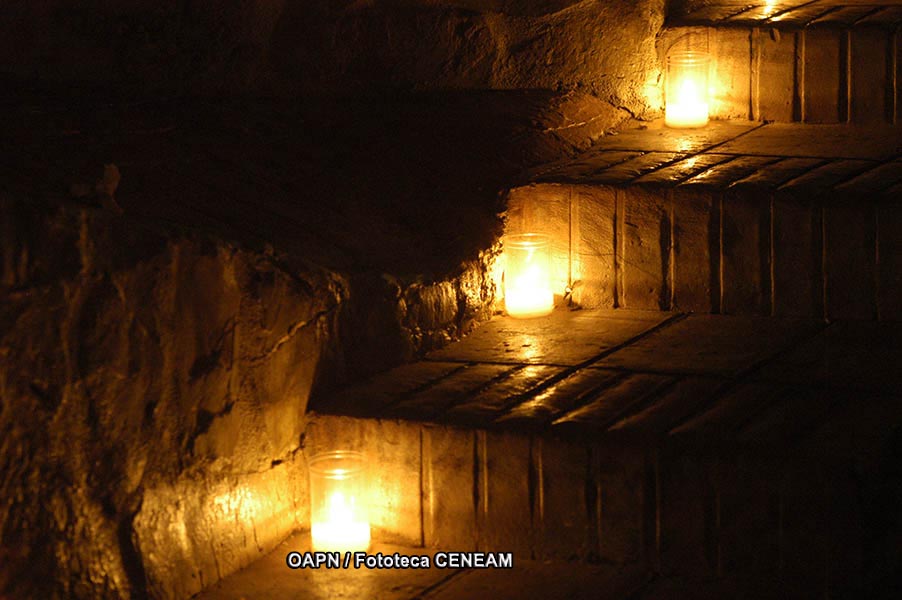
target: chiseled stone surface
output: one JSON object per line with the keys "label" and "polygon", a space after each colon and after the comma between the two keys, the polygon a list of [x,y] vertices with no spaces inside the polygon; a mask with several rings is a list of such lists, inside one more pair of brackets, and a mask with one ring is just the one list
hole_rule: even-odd
{"label": "chiseled stone surface", "polygon": [[537,230],[552,234],[557,252],[555,279],[568,278],[573,292],[570,300],[586,308],[618,307],[820,318],[893,319],[896,312],[888,300],[898,294],[898,281],[889,273],[899,245],[895,232],[899,204],[895,201],[902,176],[897,126],[806,125],[779,123],[714,122],[701,130],[634,129],[604,138],[576,158],[535,174],[535,183],[510,190],[519,215],[547,206],[546,197],[553,192],[555,208],[533,222]]}
{"label": "chiseled stone surface", "polygon": [[632,446],[613,443],[599,443],[592,448],[592,469],[595,486],[594,522],[598,544],[598,555],[601,560],[622,565],[647,563],[651,550],[649,539],[651,525],[648,512],[654,501],[655,483],[649,481],[649,461],[645,451]]}
{"label": "chiseled stone surface", "polygon": [[632,370],[686,374],[731,375],[751,366],[799,340],[813,336],[821,326],[817,321],[765,318],[735,318],[719,315],[691,315],[645,337],[598,361],[597,366],[612,368],[623,368]]}
{"label": "chiseled stone surface", "polygon": [[468,491],[476,489],[475,472],[473,465],[476,448],[477,432],[440,426],[422,428],[423,494],[422,498],[423,512],[423,542],[426,547],[456,549],[463,551],[475,550],[478,538],[477,523],[477,508],[473,495]]}
{"label": "chiseled stone surface", "polygon": [[646,311],[611,310],[575,311],[559,309],[546,317],[524,320],[505,317],[495,318],[476,330],[462,342],[430,354],[430,360],[471,362],[476,361],[521,364],[545,364],[567,366],[577,365],[613,348],[650,329],[669,318],[669,314]]}
{"label": "chiseled stone surface", "polygon": [[467,368],[463,363],[420,361],[399,366],[392,370],[374,376],[357,384],[342,389],[329,397],[329,409],[332,414],[354,413],[358,414],[369,413],[378,414],[381,410],[398,403],[418,390],[446,377],[452,373]]}
{"label": "chiseled stone surface", "polygon": [[602,184],[620,184],[632,181],[663,166],[669,165],[683,156],[679,154],[670,152],[660,152],[652,151],[623,162],[615,164],[601,171],[597,171],[585,179],[588,182]]}
{"label": "chiseled stone surface", "polygon": [[898,127],[884,125],[879,127],[850,127],[846,125],[819,125],[813,126],[785,123],[772,123],[741,136],[737,136],[718,148],[716,152],[737,155],[757,155],[790,157],[839,158],[882,161],[893,157],[899,153],[898,141],[900,136]]}
{"label": "chiseled stone surface", "polygon": [[720,207],[716,198],[692,188],[679,188],[671,195],[672,207],[673,252],[672,267],[672,304],[677,311],[712,312],[720,305]]}
{"label": "chiseled stone surface", "polygon": [[817,384],[826,388],[845,388],[892,392],[902,387],[902,379],[898,364],[898,353],[893,349],[902,334],[899,323],[874,323],[855,321],[842,321],[833,323],[813,338],[763,367],[760,373],[761,378],[768,381],[800,385]]}
{"label": "chiseled stone surface", "polygon": [[[476,393],[468,394],[458,399],[446,413],[449,420],[477,426],[489,426],[499,414],[503,414],[512,406],[520,402],[520,399],[529,395],[539,386],[543,386],[564,373],[564,367],[538,365],[527,365],[510,376],[490,385]],[[436,415],[438,411],[433,411],[430,416]],[[432,390],[425,394],[431,396]]]}
{"label": "chiseled stone surface", "polygon": [[680,158],[668,165],[642,175],[635,179],[632,183],[647,184],[678,185],[690,181],[697,176],[722,163],[733,160],[730,155],[710,154],[703,154],[699,155],[691,155],[686,158]]}
{"label": "chiseled stone surface", "polygon": [[648,398],[653,397],[665,387],[673,382],[673,378],[664,375],[648,374],[630,374],[610,387],[603,390],[595,398],[583,403],[580,407],[565,414],[554,421],[555,430],[597,431],[606,429],[614,423],[623,415],[637,410],[640,404],[648,402]]}
{"label": "chiseled stone surface", "polygon": [[[840,192],[847,191],[859,195],[877,194],[884,190],[891,189],[902,183],[902,169],[900,169],[900,160],[898,159],[869,167],[858,175],[840,184],[835,188]],[[884,195],[893,198],[893,192]]]}
{"label": "chiseled stone surface", "polygon": [[216,476],[202,475],[187,477],[172,484],[161,483],[145,489],[142,509],[135,518],[136,547],[144,558],[149,581],[147,591],[151,597],[170,598],[187,597],[214,583],[221,578],[260,559],[284,539],[286,533],[309,526],[309,502],[306,482],[307,472],[303,460],[292,459],[267,471],[245,476],[238,482],[234,476],[223,480]]}
{"label": "chiseled stone surface", "polygon": [[609,431],[641,436],[655,437],[664,434],[676,424],[682,422],[697,412],[714,397],[717,391],[727,381],[723,379],[689,376],[676,381],[670,386],[661,391],[660,395],[651,405],[629,414],[611,425]]}
{"label": "chiseled stone surface", "polygon": [[[246,599],[275,600],[285,598],[317,600],[372,598],[384,598],[388,600],[412,600],[448,578],[459,576],[462,572],[457,569],[358,569],[292,569],[287,568],[286,557],[289,552],[306,552],[311,550],[310,534],[297,534],[285,540],[266,556],[249,567],[232,575],[198,595],[197,598],[207,600],[237,600]],[[410,556],[428,555],[431,563],[435,551],[411,546],[377,543],[371,548],[370,553],[388,555],[398,553]]]}
{"label": "chiseled stone surface", "polygon": [[537,533],[532,522],[535,507],[537,479],[537,471],[532,456],[534,442],[528,437],[517,433],[505,432],[479,431],[477,435],[476,463],[477,493],[474,497],[477,503],[478,549],[485,551],[511,551],[523,556],[534,557]]}
{"label": "chiseled stone surface", "polygon": [[[796,387],[810,385],[878,392],[896,389],[898,358],[889,349],[899,336],[897,324],[844,321],[827,326],[820,320],[716,315],[676,315],[665,321],[657,313],[620,310],[576,311],[558,310],[552,317],[521,321],[499,317],[480,328],[475,336],[435,353],[416,365],[448,365],[449,355],[460,351],[461,368],[419,387],[415,395],[394,405],[392,416],[430,422],[526,432],[560,431],[563,437],[591,432],[643,437],[662,435],[673,429],[724,432],[744,427],[749,414],[756,414],[792,393]],[[483,354],[489,362],[477,362],[470,343],[478,335],[480,348],[503,348],[529,332],[531,336],[555,323],[562,328],[578,323],[585,329],[581,335],[597,344],[614,328],[629,326],[629,334],[615,345],[597,345],[604,350],[568,364],[555,359],[558,348],[574,347],[574,339],[548,337],[541,349],[544,355],[526,354],[500,362],[490,353]],[[372,382],[375,390],[384,386],[388,379],[417,372],[413,366],[404,366]],[[739,419],[732,426],[723,425],[724,420]],[[355,392],[366,397],[365,384]],[[803,417],[787,421],[807,422]],[[441,354],[441,363],[431,360]],[[744,382],[749,377],[758,383]]]}
{"label": "chiseled stone surface", "polygon": [[742,179],[749,175],[763,170],[771,164],[777,162],[780,158],[759,156],[740,156],[734,158],[730,158],[710,167],[702,172],[683,181],[680,185],[689,187],[698,186],[716,188],[722,188]]}
{"label": "chiseled stone surface", "polygon": [[573,217],[568,219],[571,259],[569,268],[573,281],[571,298],[580,306],[595,308],[614,308],[616,292],[614,239],[616,224],[616,191],[609,187],[582,185],[572,187],[570,213]]}
{"label": "chiseled stone surface", "polygon": [[533,447],[534,461],[539,463],[541,498],[538,512],[533,514],[538,522],[534,525],[541,535],[537,537],[537,555],[568,560],[578,560],[592,557],[597,551],[591,542],[591,522],[596,516],[596,506],[589,505],[586,490],[592,484],[591,449],[583,444],[553,440],[538,439]]}
{"label": "chiseled stone surface", "polygon": [[[771,255],[770,204],[766,196],[728,192],[723,197],[720,210],[721,258],[720,264],[721,286],[721,311],[727,314],[771,314]],[[800,263],[806,268],[811,263]]]}
{"label": "chiseled stone surface", "polygon": [[[801,316],[823,314],[824,298],[822,280],[822,262],[817,260],[821,255],[823,230],[822,223],[822,211],[803,193],[786,192],[773,194],[771,207],[772,217],[772,254],[773,315],[778,316]],[[803,271],[793,265],[811,265],[812,269]]]}
{"label": "chiseled stone surface", "polygon": [[[436,412],[415,414],[418,423],[317,415],[306,433],[304,452],[312,452],[324,441],[367,450],[382,459],[376,489],[390,489],[407,504],[393,525],[426,546],[508,550],[552,564],[558,559],[611,563],[650,572],[733,579],[739,591],[751,589],[743,579],[774,571],[774,556],[793,557],[779,568],[787,577],[817,577],[832,594],[847,588],[861,574],[857,498],[870,490],[846,478],[851,459],[860,473],[870,473],[902,415],[898,401],[899,356],[888,348],[901,337],[897,326],[848,320],[826,326],[821,321],[716,315],[679,315],[653,327],[597,360],[568,365],[533,364],[525,356],[517,363],[470,363],[418,388],[417,397]],[[456,387],[460,405],[484,408],[471,428],[460,429],[458,409],[442,410],[428,400],[432,389],[440,397]],[[498,318],[503,327],[484,326],[483,345],[502,344],[539,323]],[[605,335],[601,320],[632,322],[640,312],[581,311],[595,323],[598,337]],[[478,366],[490,367],[476,386],[454,384],[463,373]],[[813,493],[830,498],[815,514],[800,515],[800,507]],[[456,589],[453,577],[424,596]],[[375,538],[400,539],[382,523]],[[555,316],[562,325],[580,313],[565,311]],[[813,545],[807,559],[801,550],[805,539]],[[391,512],[380,499],[375,512]],[[839,543],[843,552],[828,550]]]}
{"label": "chiseled stone surface", "polygon": [[640,188],[625,188],[617,194],[618,223],[617,236],[619,242],[616,251],[620,288],[619,300],[622,307],[643,310],[668,310],[671,303],[670,276],[670,261],[671,239],[670,227],[672,210],[669,195],[658,190],[644,190]]}
{"label": "chiseled stone surface", "polygon": [[[739,120],[713,121],[706,127],[691,129],[676,129],[661,127],[658,122],[642,128],[627,129],[604,139],[594,147],[593,152],[604,150],[696,154],[761,128],[761,124]],[[591,164],[586,165],[591,168]]]}
{"label": "chiseled stone surface", "polygon": [[776,189],[829,162],[827,159],[787,157],[768,165],[766,169],[761,169],[731,183],[731,187],[742,188],[757,188],[770,190]]}
{"label": "chiseled stone surface", "polygon": [[897,25],[902,19],[902,7],[892,1],[859,3],[825,0],[816,0],[794,5],[784,2],[715,3],[686,12],[679,6],[671,5],[669,22],[658,37],[658,58],[663,65],[668,52],[694,50],[710,53],[712,60],[710,113],[716,119],[747,118],[780,122],[878,124],[896,124],[898,79],[894,73],[893,49],[898,45]]}
{"label": "chiseled stone surface", "polygon": [[586,399],[615,384],[623,378],[623,373],[617,371],[592,368],[594,369],[581,369],[556,382],[514,406],[505,414],[498,417],[498,424],[510,424],[514,426],[525,426],[536,425],[544,427],[560,416],[581,405]]}
{"label": "chiseled stone surface", "polygon": [[476,364],[459,371],[407,399],[382,411],[401,417],[414,418],[418,415],[423,418],[452,411],[462,403],[469,402],[471,398],[486,392],[497,386],[503,386],[523,371],[509,365],[485,364]]}
{"label": "chiseled stone surface", "polygon": [[756,28],[751,31],[751,51],[756,61],[751,73],[750,85],[752,92],[751,119],[784,122],[795,121],[801,110],[795,97],[796,81],[796,48],[803,34],[799,32],[782,32],[776,35],[771,29]]}
{"label": "chiseled stone surface", "polygon": [[[805,73],[805,92],[802,101],[802,115],[805,123],[836,123],[842,119],[843,108],[838,100],[840,96],[840,69],[836,67],[841,61],[844,32],[833,28],[812,28],[804,33],[805,51],[802,60],[802,67]],[[817,81],[817,85],[806,85]]]}
{"label": "chiseled stone surface", "polygon": [[829,318],[849,318],[872,320],[877,317],[876,266],[876,240],[878,233],[874,225],[876,219],[874,206],[866,204],[849,205],[836,203],[826,206],[823,213],[824,251],[824,270],[826,274],[824,289],[825,303],[825,315]]}
{"label": "chiseled stone surface", "polygon": [[[608,565],[588,565],[557,561],[539,561],[514,553],[514,569],[439,569],[434,566],[434,557],[437,550],[377,543],[369,550],[370,554],[421,556],[429,556],[431,569],[354,570],[303,569],[293,570],[286,568],[285,557],[291,551],[303,552],[310,549],[309,536],[302,534],[288,539],[267,556],[250,567],[229,577],[198,596],[199,600],[239,600],[245,598],[275,600],[289,597],[301,600],[318,600],[372,598],[391,600],[413,600],[419,598],[446,600],[491,597],[508,600],[520,599],[539,600],[562,597],[578,600],[613,600],[627,596],[642,587],[649,577],[639,568],[620,568]],[[441,550],[455,550],[459,548],[446,546]]]}
{"label": "chiseled stone surface", "polygon": [[671,3],[669,17],[676,22],[703,23],[722,23],[727,21],[735,23],[780,24],[796,26],[830,22],[851,25],[867,18],[869,23],[882,23],[890,25],[899,20],[898,5],[894,0],[747,0],[678,0]]}
{"label": "chiseled stone surface", "polygon": [[712,406],[709,406],[699,414],[673,431],[676,436],[720,437],[728,439],[737,435],[738,431],[756,416],[763,412],[770,406],[793,394],[792,390],[779,384],[756,382],[741,385],[736,389],[729,391]]}

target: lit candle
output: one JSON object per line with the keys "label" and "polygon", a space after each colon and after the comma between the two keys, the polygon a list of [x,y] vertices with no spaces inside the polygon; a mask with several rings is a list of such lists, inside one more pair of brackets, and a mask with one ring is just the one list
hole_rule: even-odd
{"label": "lit candle", "polygon": [[550,280],[550,240],[547,236],[539,234],[520,234],[506,237],[504,242],[506,265],[504,280],[505,307],[510,316],[518,318],[529,318],[543,316],[553,312],[554,298]]}
{"label": "lit candle", "polygon": [[313,550],[328,552],[335,551],[365,551],[370,545],[370,528],[368,523],[356,520],[353,508],[345,498],[343,492],[335,491],[329,498],[326,510],[326,521],[312,524],[311,529]]}
{"label": "lit candle", "polygon": [[366,551],[370,543],[370,527],[364,502],[365,492],[365,461],[360,453],[348,451],[335,451],[315,455],[310,462],[311,537],[313,550],[328,552]]}
{"label": "lit candle", "polygon": [[707,54],[696,52],[683,52],[670,55],[667,60],[665,119],[665,124],[670,127],[681,128],[703,127],[707,124],[709,116],[708,87],[709,58]]}

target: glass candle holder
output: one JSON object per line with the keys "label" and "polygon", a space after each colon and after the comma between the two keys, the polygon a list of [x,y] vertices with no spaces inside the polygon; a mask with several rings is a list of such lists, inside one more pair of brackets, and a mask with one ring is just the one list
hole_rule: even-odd
{"label": "glass candle holder", "polygon": [[504,293],[506,310],[510,316],[518,318],[532,318],[551,314],[554,304],[554,298],[551,283],[550,237],[544,234],[528,233],[524,234],[506,236],[504,240],[504,249],[506,264],[504,275]]}
{"label": "glass candle holder", "polygon": [[665,110],[665,124],[670,127],[679,128],[694,128],[706,126],[709,118],[709,86],[710,56],[705,52],[685,51],[670,54],[667,58],[666,67]]}
{"label": "glass candle holder", "polygon": [[358,452],[341,450],[315,454],[309,462],[309,471],[312,545],[314,551],[333,552],[367,551],[370,543],[370,528],[366,503],[366,463],[363,455]]}

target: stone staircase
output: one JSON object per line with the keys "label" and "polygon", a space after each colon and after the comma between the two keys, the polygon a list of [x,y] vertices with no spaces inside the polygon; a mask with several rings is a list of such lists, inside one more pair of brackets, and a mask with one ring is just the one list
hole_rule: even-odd
{"label": "stone staircase", "polygon": [[[700,130],[668,130],[653,122],[596,139],[627,113],[586,94],[526,91],[449,94],[323,106],[207,101],[198,106],[136,104],[83,111],[29,106],[2,116],[2,276],[17,324],[1,355],[13,366],[2,384],[23,401],[0,416],[17,427],[5,460],[55,474],[11,488],[18,497],[58,498],[74,492],[94,513],[59,517],[44,566],[27,560],[44,549],[45,531],[24,528],[22,560],[42,578],[64,564],[84,562],[71,594],[114,597],[131,584],[137,596],[188,597],[222,580],[209,597],[283,596],[427,598],[497,597],[760,598],[893,598],[898,557],[902,402],[902,160],[899,115],[900,3],[728,0],[674,3],[657,49],[703,48],[713,53],[717,85],[712,124]],[[382,578],[383,596],[346,578],[287,571],[279,542],[291,530],[308,528],[305,456],[336,444],[364,451],[378,463],[371,498],[376,541],[407,548],[514,551],[519,572],[416,573]],[[553,235],[557,310],[547,318],[521,322],[497,315],[463,340],[387,371],[470,331],[490,313],[496,189],[506,186],[507,231],[542,230]],[[123,173],[117,215],[92,194],[97,166],[114,161]],[[120,357],[115,382],[144,354],[142,374],[103,389],[107,356]],[[273,549],[279,577],[251,570],[226,577]],[[49,518],[34,505],[17,504],[16,525]],[[115,463],[107,479],[88,479],[97,456]],[[61,375],[57,367],[77,350],[80,373]],[[127,348],[132,324],[149,345]],[[38,373],[25,368],[41,353],[51,357]],[[196,300],[170,319],[176,296]],[[109,565],[120,553],[136,572]],[[172,364],[184,366],[158,394]],[[127,414],[137,433],[114,427]],[[113,550],[90,554],[95,538]],[[158,359],[153,343],[169,339]]]}
{"label": "stone staircase", "polygon": [[523,559],[613,564],[665,578],[690,576],[730,583],[751,597],[850,597],[875,588],[887,565],[873,562],[881,542],[868,535],[869,503],[878,495],[880,459],[902,418],[899,401],[899,359],[891,350],[902,334],[897,323],[792,319],[602,309],[558,312],[530,322],[497,317],[457,344],[346,390],[318,404],[307,430],[305,453],[340,443],[379,458],[372,504],[382,539],[424,547],[512,551]]}
{"label": "stone staircase", "polygon": [[902,171],[899,155],[900,128],[887,125],[867,128],[844,125],[772,124],[741,121],[714,122],[703,130],[642,129],[607,137],[580,158],[537,173],[533,183],[510,190],[508,228],[515,231],[542,228],[553,235],[558,291],[573,287],[573,299],[582,306],[827,318],[899,319],[900,297],[898,228]]}
{"label": "stone staircase", "polygon": [[534,560],[612,564],[637,568],[651,576],[630,598],[742,597],[817,598],[892,597],[899,530],[891,514],[877,509],[900,492],[890,464],[898,452],[902,405],[897,347],[902,339],[902,132],[898,125],[898,39],[902,8],[898,3],[816,2],[688,2],[676,5],[658,43],[661,55],[678,45],[712,51],[718,91],[711,125],[701,130],[668,130],[655,123],[609,135],[575,158],[539,166],[508,192],[507,232],[540,231],[551,234],[558,308],[551,317],[526,322],[497,317],[461,342],[327,398],[314,398],[307,440],[310,451],[338,440],[381,458],[376,507],[386,539],[423,546],[511,551]]}
{"label": "stone staircase", "polygon": [[672,3],[668,23],[658,40],[661,57],[669,48],[706,50],[713,56],[716,90],[711,110],[719,118],[741,118],[782,122],[877,124],[898,122],[900,110],[900,76],[902,5],[894,1],[795,0],[766,2],[718,0],[707,2],[684,1]]}

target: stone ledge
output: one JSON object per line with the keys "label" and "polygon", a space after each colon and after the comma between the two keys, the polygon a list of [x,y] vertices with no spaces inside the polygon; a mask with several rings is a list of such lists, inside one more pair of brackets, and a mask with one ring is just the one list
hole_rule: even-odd
{"label": "stone ledge", "polygon": [[890,27],[902,21],[902,7],[892,0],[782,0],[775,2],[736,0],[679,0],[671,5],[667,22],[679,24],[700,24],[777,26],[804,27],[827,24],[849,27],[855,25],[878,25]]}
{"label": "stone ledge", "polygon": [[821,1],[797,3],[798,7],[787,11],[790,1],[771,4],[744,2],[726,5],[717,3],[672,19],[657,39],[660,64],[671,50],[694,50],[707,52],[712,56],[710,110],[713,117],[722,119],[743,118],[765,121],[818,123],[891,124],[900,122],[900,85],[897,70],[902,6],[880,3],[831,2]]}
{"label": "stone ledge", "polygon": [[[198,600],[238,600],[244,598],[275,600],[289,597],[301,600],[328,598],[377,598],[387,600],[414,600],[420,598],[440,600],[458,600],[487,597],[534,600],[565,597],[574,600],[613,600],[626,597],[643,586],[649,577],[643,570],[605,565],[587,566],[558,561],[553,562],[539,561],[515,554],[513,569],[494,570],[440,569],[434,566],[435,549],[378,543],[370,550],[370,554],[421,556],[429,556],[431,568],[423,570],[407,569],[377,570],[339,570],[313,569],[291,570],[286,567],[285,556],[292,551],[304,552],[310,549],[309,535],[300,534],[287,540],[269,555],[248,568],[224,580],[198,596]],[[455,546],[444,546],[446,550],[461,550]]]}
{"label": "stone ledge", "polygon": [[[637,311],[558,311],[546,318],[529,320],[495,318],[470,337],[431,356],[344,391],[339,397],[359,411],[369,397],[399,396],[376,410],[393,418],[312,414],[304,452],[314,452],[325,445],[350,447],[380,458],[372,502],[375,523],[395,528],[379,533],[386,539],[419,541],[423,546],[491,550],[505,548],[536,559],[612,563],[674,576],[715,577],[727,586],[778,574],[797,594],[815,579],[831,594],[859,585],[862,539],[855,497],[876,493],[870,474],[857,481],[850,473],[873,473],[885,458],[885,444],[902,421],[898,356],[883,349],[902,334],[895,325],[712,315],[674,315]],[[559,348],[594,349],[564,360]],[[568,338],[553,338],[554,331],[569,331]],[[526,338],[543,343],[511,343]],[[476,363],[475,348],[486,360]]]}
{"label": "stone ledge", "polygon": [[587,308],[633,308],[757,315],[898,320],[899,282],[891,267],[899,253],[896,225],[900,211],[897,193],[902,177],[897,128],[854,127],[839,125],[764,124],[714,121],[705,129],[686,132],[652,127],[607,137],[575,159],[534,172],[535,183],[509,191],[507,223],[510,232],[539,231],[551,234],[555,285],[562,290],[572,288],[572,301]]}
{"label": "stone ledge", "polygon": [[[464,340],[427,356],[426,360],[406,365],[318,401],[319,410],[362,416],[401,418],[448,425],[564,436],[575,439],[589,434],[595,441],[610,436],[617,440],[695,431],[686,421],[698,417],[718,431],[726,428],[718,414],[737,415],[743,427],[756,432],[755,418],[763,418],[762,427],[767,430],[767,409],[780,406],[804,388],[829,396],[835,393],[839,408],[853,393],[865,398],[894,393],[901,388],[899,358],[885,349],[902,335],[897,323],[837,322],[828,325],[819,320],[672,314],[624,310],[574,311],[559,309],[549,317],[525,321],[498,316]],[[774,402],[761,401],[760,409],[744,410],[744,399],[772,398]],[[798,420],[808,422],[801,402]]]}

